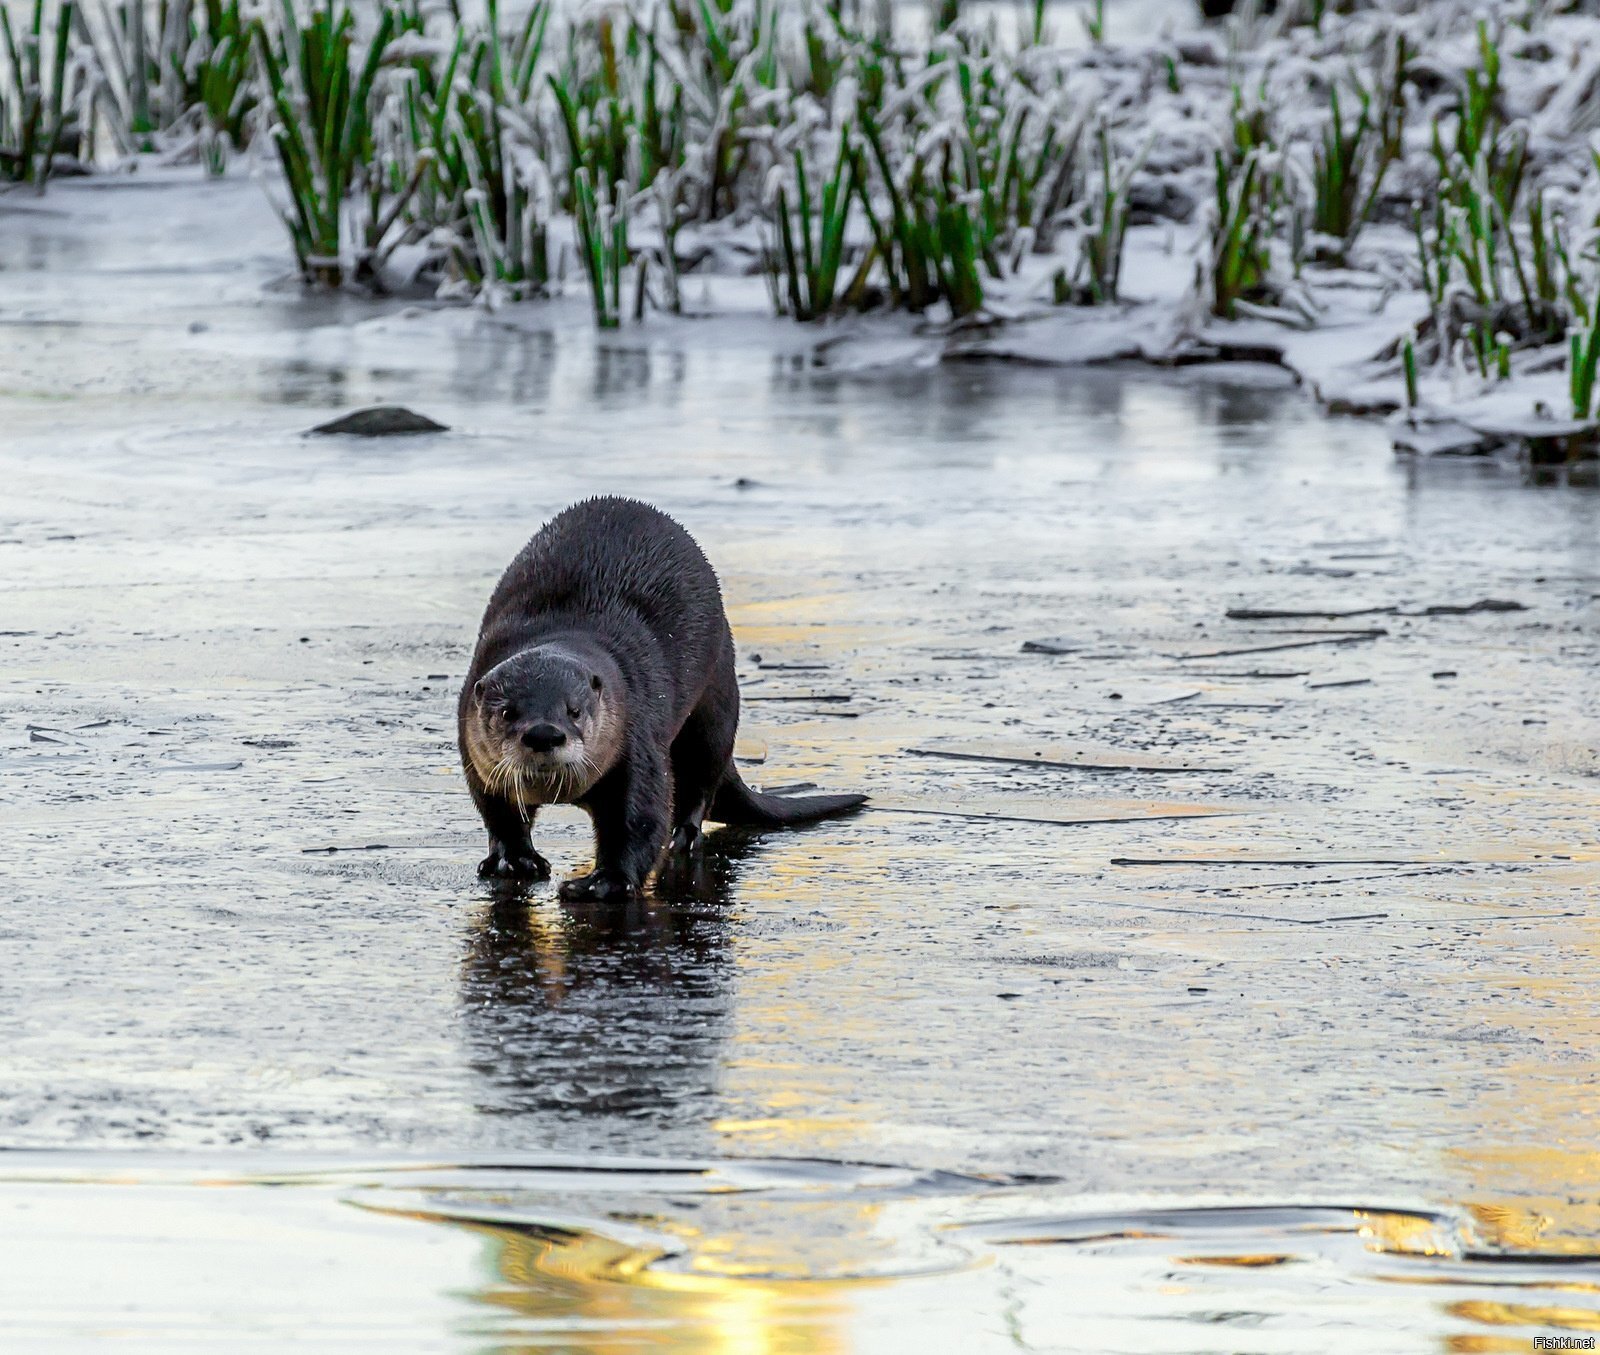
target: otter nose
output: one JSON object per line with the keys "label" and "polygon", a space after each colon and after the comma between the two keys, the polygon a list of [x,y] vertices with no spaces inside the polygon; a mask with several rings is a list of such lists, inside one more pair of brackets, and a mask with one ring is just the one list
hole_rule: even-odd
{"label": "otter nose", "polygon": [[566,743],[567,736],[564,731],[549,723],[539,723],[531,726],[522,733],[520,740],[524,747],[535,752],[548,752]]}

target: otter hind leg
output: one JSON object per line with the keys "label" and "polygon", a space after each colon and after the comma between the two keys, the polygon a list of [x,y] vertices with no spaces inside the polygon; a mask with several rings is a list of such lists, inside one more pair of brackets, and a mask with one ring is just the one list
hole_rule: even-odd
{"label": "otter hind leg", "polygon": [[674,789],[672,852],[691,851],[700,839],[702,822],[731,765],[738,715],[738,697],[730,653],[725,664],[720,663],[704,695],[672,744],[671,755]]}

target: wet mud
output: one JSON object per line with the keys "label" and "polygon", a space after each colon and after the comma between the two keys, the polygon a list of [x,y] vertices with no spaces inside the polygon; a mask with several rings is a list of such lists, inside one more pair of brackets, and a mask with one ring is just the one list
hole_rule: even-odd
{"label": "wet mud", "polygon": [[[1598,1324],[1596,1098],[1599,499],[1488,464],[1396,463],[1381,426],[1324,418],[1294,393],[1216,374],[982,366],[835,373],[783,327],[657,323],[597,341],[575,307],[519,316],[304,297],[275,283],[279,229],[245,183],[202,194],[131,185],[53,189],[45,207],[12,208],[0,250],[0,842],[3,846],[0,1133],[6,1340],[71,1350],[118,1322],[135,1349],[262,1334],[400,1349],[927,1350],[955,1331],[964,1350],[1510,1350]],[[799,834],[726,834],[628,909],[561,906],[551,885],[496,893],[473,878],[482,842],[455,764],[453,702],[488,588],[529,532],[564,503],[601,491],[638,494],[680,517],[722,572],[747,700],[738,757],[751,783],[868,790],[871,811]],[[404,405],[449,429],[391,439],[304,434],[362,405]],[[554,812],[538,837],[560,876],[587,862],[586,821]],[[191,242],[229,230],[214,262]]]}

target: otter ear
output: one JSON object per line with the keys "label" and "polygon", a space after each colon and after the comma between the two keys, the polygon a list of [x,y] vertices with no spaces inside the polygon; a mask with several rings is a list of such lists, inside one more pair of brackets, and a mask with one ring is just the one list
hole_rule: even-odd
{"label": "otter ear", "polygon": [[473,692],[475,699],[481,701],[485,694],[485,683],[484,679],[480,678],[473,684]]}
{"label": "otter ear", "polygon": [[593,690],[598,691],[602,689],[602,681],[599,675],[591,675],[590,684]]}

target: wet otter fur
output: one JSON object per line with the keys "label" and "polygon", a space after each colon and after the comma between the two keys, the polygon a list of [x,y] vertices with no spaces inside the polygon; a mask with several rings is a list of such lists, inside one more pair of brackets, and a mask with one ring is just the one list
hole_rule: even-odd
{"label": "wet otter fur", "polygon": [[858,794],[779,797],[759,794],[743,784],[732,758],[739,708],[733,644],[716,575],[699,547],[677,522],[642,502],[605,496],[577,503],[548,522],[513,560],[490,597],[458,706],[459,744],[468,786],[490,836],[489,852],[478,868],[481,877],[548,878],[550,865],[531,845],[529,830],[540,805],[571,802],[588,810],[595,828],[595,869],[560,886],[564,899],[607,898],[637,894],[669,839],[675,852],[693,848],[705,817],[728,825],[789,826],[851,811],[866,801]]}

